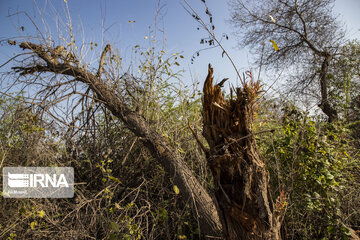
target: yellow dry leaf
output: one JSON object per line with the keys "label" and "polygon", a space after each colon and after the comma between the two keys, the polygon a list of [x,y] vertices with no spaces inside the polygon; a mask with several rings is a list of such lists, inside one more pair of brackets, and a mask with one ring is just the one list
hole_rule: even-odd
{"label": "yellow dry leaf", "polygon": [[173,189],[176,195],[178,195],[180,191],[178,187],[175,185],[174,184]]}
{"label": "yellow dry leaf", "polygon": [[30,226],[32,230],[34,230],[37,224],[37,223],[38,222],[34,221],[30,223]]}
{"label": "yellow dry leaf", "polygon": [[42,210],[40,211],[37,212],[37,213],[40,218],[43,218],[45,216],[45,212]]}
{"label": "yellow dry leaf", "polygon": [[272,17],[274,16],[269,15],[270,19],[275,23],[276,23],[276,20]]}
{"label": "yellow dry leaf", "polygon": [[67,5],[67,0],[65,0],[64,1]]}
{"label": "yellow dry leaf", "polygon": [[279,51],[279,48],[274,40],[270,40],[270,41],[273,45],[274,49],[277,51]]}

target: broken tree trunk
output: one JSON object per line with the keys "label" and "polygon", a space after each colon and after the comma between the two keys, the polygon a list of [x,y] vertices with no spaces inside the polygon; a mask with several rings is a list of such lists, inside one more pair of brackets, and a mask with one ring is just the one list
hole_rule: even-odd
{"label": "broken tree trunk", "polygon": [[203,113],[203,135],[206,139],[210,147],[208,162],[214,176],[216,187],[216,196],[219,214],[222,222],[225,237],[230,240],[247,239],[280,239],[281,219],[285,210],[280,201],[273,207],[269,198],[269,176],[264,164],[259,155],[251,128],[251,122],[253,118],[255,102],[260,91],[260,84],[250,79],[249,83],[243,82],[243,87],[235,89],[235,97],[231,88],[231,99],[225,99],[220,85],[213,86],[213,69],[209,64],[208,75],[204,84]]}

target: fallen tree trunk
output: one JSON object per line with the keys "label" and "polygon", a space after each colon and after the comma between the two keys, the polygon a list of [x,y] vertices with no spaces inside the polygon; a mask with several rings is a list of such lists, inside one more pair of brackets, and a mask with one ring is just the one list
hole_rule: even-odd
{"label": "fallen tree trunk", "polygon": [[48,72],[70,76],[75,80],[86,84],[96,94],[97,100],[105,105],[113,114],[124,122],[125,126],[141,139],[142,143],[149,149],[153,157],[157,159],[169,177],[173,179],[174,183],[179,187],[182,198],[186,204],[190,198],[193,209],[194,215],[199,218],[200,228],[201,234],[206,237],[207,236],[211,238],[221,236],[221,224],[215,204],[212,198],[206,190],[196,178],[194,174],[191,170],[177,153],[177,152],[163,136],[151,128],[142,115],[135,111],[130,110],[129,108],[115,92],[109,88],[101,78],[101,73],[103,58],[110,46],[106,46],[101,58],[98,72],[95,74],[84,68],[79,67],[75,64],[71,62],[62,62],[58,60],[58,55],[54,53],[56,49],[46,49],[41,45],[28,42],[23,42],[19,45],[22,49],[32,51],[37,57],[44,61],[38,61],[33,65],[26,67],[14,67],[13,69],[23,75],[28,75],[36,73]]}
{"label": "fallen tree trunk", "polygon": [[243,81],[243,88],[231,89],[231,97],[227,101],[221,91],[221,84],[213,86],[213,70],[209,64],[208,75],[204,84],[203,113],[203,134],[210,146],[210,151],[207,159],[216,183],[216,196],[219,214],[222,222],[225,237],[232,240],[245,239],[280,239],[281,219],[286,208],[281,202],[281,198],[274,207],[269,198],[269,188],[268,184],[269,176],[264,164],[260,158],[255,142],[254,135],[251,131],[251,124],[253,117],[256,99],[260,91],[260,84],[251,78],[248,84]]}

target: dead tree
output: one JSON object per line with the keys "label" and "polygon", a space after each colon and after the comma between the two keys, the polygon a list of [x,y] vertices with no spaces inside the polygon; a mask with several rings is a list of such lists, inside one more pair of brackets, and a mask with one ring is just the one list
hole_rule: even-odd
{"label": "dead tree", "polygon": [[210,147],[208,158],[208,163],[212,171],[216,185],[216,197],[218,209],[226,239],[280,239],[280,232],[281,222],[285,207],[281,198],[274,207],[269,196],[269,175],[259,155],[251,127],[257,97],[260,92],[260,84],[251,78],[248,84],[244,82],[242,88],[231,89],[231,99],[225,99],[219,84],[213,86],[213,70],[209,64],[208,75],[204,84],[203,113],[203,135],[206,139]]}

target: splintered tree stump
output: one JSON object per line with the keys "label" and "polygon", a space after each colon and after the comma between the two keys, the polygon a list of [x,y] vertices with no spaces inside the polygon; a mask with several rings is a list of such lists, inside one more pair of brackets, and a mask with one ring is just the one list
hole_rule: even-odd
{"label": "splintered tree stump", "polygon": [[210,148],[207,160],[213,174],[216,186],[215,193],[218,209],[226,239],[236,240],[241,239],[281,239],[280,234],[281,220],[284,210],[274,205],[269,197],[269,175],[259,155],[254,136],[250,129],[254,114],[256,101],[260,92],[260,83],[254,81],[251,76],[248,82],[243,82],[241,88],[231,89],[230,98],[226,100],[221,90],[221,84],[213,86],[213,68],[209,65],[207,78],[204,84],[203,111],[203,135],[206,139]]}

